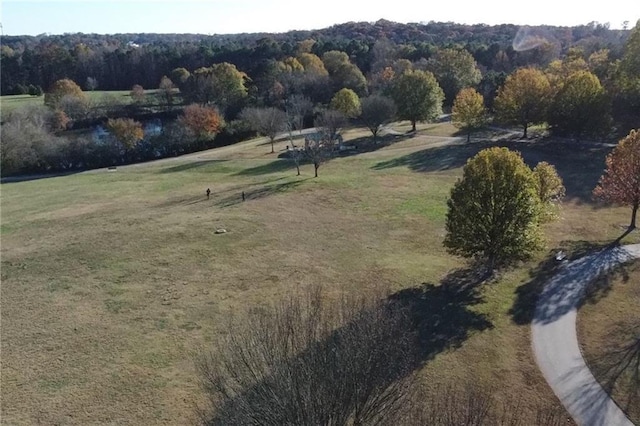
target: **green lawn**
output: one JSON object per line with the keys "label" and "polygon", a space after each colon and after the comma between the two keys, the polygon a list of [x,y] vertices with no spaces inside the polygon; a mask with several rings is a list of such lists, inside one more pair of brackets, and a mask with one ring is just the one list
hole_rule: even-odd
{"label": "green lawn", "polygon": [[[37,105],[43,105],[45,96],[15,95],[0,96],[0,111],[6,113],[19,108]],[[111,102],[118,103],[122,105],[130,104],[132,101],[129,90],[121,91],[86,91],[84,92],[91,103],[99,103],[107,99]],[[153,89],[154,90],[145,90],[145,93],[150,96],[154,96],[157,90]]]}
{"label": "green lawn", "polygon": [[[302,176],[296,176],[293,165],[269,153],[270,146],[261,139],[174,159],[118,168],[117,172],[98,170],[61,177],[1,185],[2,228],[2,417],[5,424],[182,424],[195,418],[194,407],[202,398],[192,360],[193,350],[215,341],[230,317],[312,285],[323,284],[329,295],[341,292],[366,292],[379,286],[393,291],[439,282],[450,270],[466,265],[463,260],[447,255],[442,246],[447,194],[468,157],[490,142],[464,143],[449,137],[456,131],[448,124],[422,126],[416,137],[399,137],[395,143],[357,155],[334,159],[321,167],[315,180],[312,165],[302,165]],[[536,368],[530,351],[528,314],[532,305],[524,303],[518,290],[537,280],[536,266],[547,257],[546,253],[505,273],[469,300],[450,301],[460,335],[427,358],[419,374],[429,384],[471,381],[490,387],[498,400],[508,401],[519,395],[525,420],[534,406],[557,407],[557,401]],[[601,170],[606,150],[561,149],[551,144],[508,142],[511,147],[521,149],[528,160],[553,162],[566,180],[568,196],[560,221],[547,226],[548,249],[614,239],[628,218],[628,208],[595,208],[587,196]],[[356,128],[345,135],[366,147],[365,132]],[[212,188],[211,200],[205,199],[205,188]],[[216,228],[226,228],[227,234],[215,235]],[[277,142],[278,152],[289,142]]]}

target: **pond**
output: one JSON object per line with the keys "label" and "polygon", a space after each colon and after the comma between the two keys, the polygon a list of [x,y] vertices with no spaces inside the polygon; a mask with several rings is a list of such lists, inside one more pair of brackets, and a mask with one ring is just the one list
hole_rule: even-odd
{"label": "pond", "polygon": [[[143,140],[152,137],[162,134],[163,124],[162,120],[158,118],[155,118],[150,120],[142,122],[144,135]],[[97,144],[103,143],[107,140],[110,135],[110,133],[105,125],[96,125],[89,130],[91,135],[92,140]]]}

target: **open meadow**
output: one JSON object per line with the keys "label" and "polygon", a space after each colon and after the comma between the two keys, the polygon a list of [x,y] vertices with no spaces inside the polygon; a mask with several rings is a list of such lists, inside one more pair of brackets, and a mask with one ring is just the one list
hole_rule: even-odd
{"label": "open meadow", "polygon": [[[523,141],[508,137],[499,141],[475,138],[468,145],[449,123],[420,125],[416,135],[405,135],[406,123],[394,126],[402,134],[375,146],[362,128],[345,132],[345,141],[359,145],[358,153],[336,158],[321,166],[318,178],[313,179],[313,165],[303,165],[299,177],[291,160],[277,158],[289,141],[278,140],[274,155],[264,138],[186,156],[122,167],[112,172],[102,169],[65,176],[1,185],[2,325],[2,418],[4,424],[119,424],[181,424],[196,421],[195,406],[203,401],[193,361],[194,351],[217,340],[230,320],[240,320],[248,309],[264,306],[313,285],[322,285],[328,298],[343,292],[363,293],[382,288],[392,293],[413,287],[422,294],[425,313],[438,335],[437,344],[427,349],[419,374],[426,384],[472,383],[490,390],[497,400],[517,404],[524,420],[535,407],[557,408],[559,404],[536,367],[530,347],[530,324],[536,292],[555,269],[553,255],[562,248],[570,257],[620,236],[629,222],[630,209],[596,206],[590,194],[604,168],[604,158],[611,148],[540,139]],[[470,292],[447,295],[424,283],[438,284],[453,271],[466,265],[465,261],[447,254],[442,245],[448,193],[467,159],[481,149],[497,143],[520,151],[530,165],[544,160],[556,166],[568,191],[558,221],[546,225],[547,249],[532,260],[502,272],[496,280]],[[638,233],[631,233],[623,242],[639,242]],[[214,234],[221,227],[228,233]]]}

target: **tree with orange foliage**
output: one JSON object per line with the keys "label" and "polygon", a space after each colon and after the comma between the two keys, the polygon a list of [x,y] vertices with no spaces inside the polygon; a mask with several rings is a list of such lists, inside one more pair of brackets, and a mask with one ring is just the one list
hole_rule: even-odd
{"label": "tree with orange foliage", "polygon": [[132,119],[126,118],[119,118],[117,119],[109,119],[106,126],[108,130],[115,138],[119,142],[124,146],[126,150],[130,150],[134,148],[139,141],[143,139],[144,135],[143,129],[141,123]]}
{"label": "tree with orange foliage", "polygon": [[631,222],[629,226],[629,230],[635,229],[637,212],[640,205],[640,131],[636,130],[632,130],[629,134],[621,140],[612,152],[606,157],[606,169],[593,193],[596,198],[606,202],[632,206],[632,211]]}
{"label": "tree with orange foliage", "polygon": [[50,120],[50,124],[53,131],[59,131],[67,129],[71,120],[69,118],[64,111],[58,110],[54,110]]}
{"label": "tree with orange foliage", "polygon": [[223,120],[216,108],[192,104],[184,108],[183,115],[178,119],[192,135],[199,139],[207,138],[220,132],[223,126]]}
{"label": "tree with orange foliage", "polygon": [[61,79],[54,82],[45,95],[44,104],[53,108],[58,108],[60,101],[65,97],[72,97],[78,99],[79,101],[86,102],[86,98],[80,87],[73,81],[69,79]]}

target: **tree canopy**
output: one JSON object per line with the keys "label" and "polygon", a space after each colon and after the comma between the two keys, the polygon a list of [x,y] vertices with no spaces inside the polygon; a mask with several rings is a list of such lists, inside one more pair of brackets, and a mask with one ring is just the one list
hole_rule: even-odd
{"label": "tree canopy", "polygon": [[45,104],[54,108],[58,108],[61,102],[64,97],[71,97],[80,101],[86,102],[86,97],[81,88],[71,79],[62,79],[56,81],[45,94],[44,102]]}
{"label": "tree canopy", "polygon": [[323,55],[322,60],[332,82],[333,86],[336,90],[340,88],[348,88],[360,95],[366,94],[367,86],[367,81],[360,69],[355,64],[351,63],[348,56],[345,52],[337,51],[329,51]]}
{"label": "tree canopy", "polygon": [[410,70],[399,76],[395,77],[391,90],[391,95],[398,109],[398,118],[411,121],[413,131],[416,131],[416,122],[435,120],[442,112],[442,105],[444,97],[443,92],[432,73],[418,70]]}
{"label": "tree canopy", "polygon": [[541,220],[546,221],[557,218],[555,210],[556,203],[560,202],[565,195],[565,188],[562,180],[554,166],[544,161],[542,161],[534,167],[533,172],[536,185],[537,194],[542,206],[543,210],[541,214]]}
{"label": "tree canopy", "polygon": [[210,137],[220,132],[224,123],[218,111],[212,107],[202,106],[198,104],[191,104],[185,108],[179,119],[182,124],[187,128],[189,132],[197,138],[203,138]]}
{"label": "tree canopy", "polygon": [[212,103],[224,110],[228,108],[238,107],[248,94],[248,90],[245,84],[247,78],[246,74],[238,70],[235,65],[226,62],[215,64],[209,67],[202,67],[195,70],[189,77],[187,81],[184,85],[184,94],[190,101],[204,105]]}
{"label": "tree canopy", "polygon": [[361,100],[361,112],[360,119],[364,124],[372,133],[375,141],[381,126],[393,120],[397,110],[396,106],[392,99],[381,95],[372,95]]}
{"label": "tree canopy", "polygon": [[505,123],[523,126],[523,137],[527,137],[528,127],[533,124],[543,123],[546,118],[547,109],[551,99],[551,87],[547,77],[542,71],[532,68],[522,68],[507,77],[504,85],[499,90],[494,105],[498,118]]}
{"label": "tree canopy", "polygon": [[450,253],[467,257],[475,257],[485,261],[490,268],[503,265],[512,261],[529,257],[533,252],[541,247],[542,235],[539,227],[542,208],[537,191],[536,180],[532,171],[524,162],[519,153],[503,148],[494,147],[482,151],[468,161],[463,169],[463,176],[452,188],[450,198],[447,203],[446,230],[444,245]]}
{"label": "tree canopy", "polygon": [[548,114],[548,123],[556,134],[579,138],[585,136],[597,136],[607,131],[611,123],[607,96],[604,89],[595,75],[588,71],[579,71],[570,75],[565,81],[558,93],[553,97]]}
{"label": "tree canopy", "polygon": [[481,74],[474,58],[469,52],[463,49],[441,49],[428,61],[427,67],[435,76],[444,93],[446,105],[452,105],[455,97],[463,88],[476,86],[481,80]]}
{"label": "tree canopy", "polygon": [[119,118],[117,119],[109,119],[106,126],[109,131],[115,138],[119,142],[120,142],[125,149],[130,150],[134,148],[137,143],[143,139],[144,135],[143,129],[141,123],[132,119],[124,118]]}
{"label": "tree canopy", "polygon": [[472,88],[465,88],[459,92],[454,101],[452,111],[452,122],[454,126],[461,129],[467,133],[467,142],[469,142],[471,133],[485,125],[487,121],[487,113],[482,95]]}
{"label": "tree canopy", "polygon": [[632,214],[629,228],[633,230],[636,226],[636,218],[638,209],[640,205],[640,131],[636,130],[632,130],[626,137],[622,139],[610,154],[606,157],[606,169],[593,193],[596,198],[606,202],[632,206]]}
{"label": "tree canopy", "polygon": [[331,108],[341,112],[347,117],[351,118],[355,118],[361,114],[361,104],[360,99],[356,93],[352,90],[347,88],[343,88],[335,94],[331,101],[330,106]]}
{"label": "tree canopy", "polygon": [[635,128],[640,127],[640,71],[640,30],[640,19],[633,28],[624,48],[624,52],[622,57],[615,70],[614,85],[614,111],[620,116],[621,120],[627,128]]}

